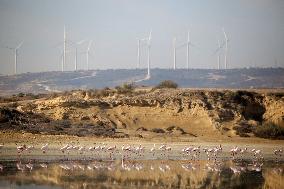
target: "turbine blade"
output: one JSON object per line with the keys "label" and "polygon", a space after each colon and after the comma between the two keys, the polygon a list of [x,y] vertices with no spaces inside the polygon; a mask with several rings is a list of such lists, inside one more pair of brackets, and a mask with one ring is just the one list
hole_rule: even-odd
{"label": "turbine blade", "polygon": [[190,43],[190,30],[188,30],[187,37],[187,42]]}
{"label": "turbine blade", "polygon": [[176,48],[181,48],[187,45],[187,43],[183,43],[183,44],[178,45],[180,46],[176,46]]}
{"label": "turbine blade", "polygon": [[24,41],[23,41],[14,49],[18,49],[23,45]]}
{"label": "turbine blade", "polygon": [[85,42],[87,40],[82,40],[78,42],[77,41],[77,45],[79,45]]}
{"label": "turbine blade", "polygon": [[222,28],[224,36],[226,41],[228,41],[228,38],[226,33],[224,27]]}
{"label": "turbine blade", "polygon": [[90,49],[93,41],[91,40],[90,39],[89,44],[87,50],[88,52]]}
{"label": "turbine blade", "polygon": [[149,34],[148,41],[148,47],[150,47],[151,40],[152,36],[152,29],[151,29]]}

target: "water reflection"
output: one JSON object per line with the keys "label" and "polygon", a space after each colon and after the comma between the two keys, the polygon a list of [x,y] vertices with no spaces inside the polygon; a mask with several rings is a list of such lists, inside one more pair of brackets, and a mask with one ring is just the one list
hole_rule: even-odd
{"label": "water reflection", "polygon": [[188,188],[275,188],[284,188],[284,175],[283,171],[284,163],[264,162],[224,161],[207,161],[157,160],[118,160],[116,161],[69,161],[53,162],[17,161],[8,161],[0,162],[0,188],[95,188]]}

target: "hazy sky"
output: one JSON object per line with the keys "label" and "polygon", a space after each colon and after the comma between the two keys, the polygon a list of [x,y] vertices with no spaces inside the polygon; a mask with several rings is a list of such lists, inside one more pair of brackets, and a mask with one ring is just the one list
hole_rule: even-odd
{"label": "hazy sky", "polygon": [[[235,68],[253,66],[266,67],[278,65],[284,67],[284,0],[88,0],[0,0],[0,74],[13,74],[14,58],[14,52],[3,47],[7,46],[14,47],[23,40],[25,42],[19,52],[19,72],[34,72],[56,70],[60,70],[63,39],[63,28],[66,24],[67,38],[72,41],[88,40],[92,39],[94,42],[91,50],[90,67],[94,69],[123,68],[136,68],[137,38],[145,38],[152,28],[152,46],[151,51],[152,67],[171,68],[173,64],[173,53],[172,46],[173,36],[177,37],[178,43],[182,43],[186,40],[187,30],[190,29],[190,36],[192,43],[199,47],[190,49],[190,68],[217,68],[217,56],[212,54],[217,47],[217,39],[223,40],[222,27],[227,31],[230,40],[229,45],[229,68]],[[78,47],[79,54],[78,63],[79,69],[86,69],[86,59],[84,53],[87,47],[87,42]],[[177,53],[177,67],[181,68],[186,66],[186,49],[180,49]],[[74,70],[74,48],[69,48],[67,63],[67,70]],[[146,50],[142,49],[142,66],[146,68]]]}

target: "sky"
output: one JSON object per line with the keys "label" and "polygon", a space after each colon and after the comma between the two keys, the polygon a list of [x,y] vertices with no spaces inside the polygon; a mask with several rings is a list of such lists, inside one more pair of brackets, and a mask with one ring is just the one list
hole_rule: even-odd
{"label": "sky", "polygon": [[[18,73],[50,71],[56,71],[61,70],[61,60],[63,48],[63,28],[66,27],[68,44],[66,63],[66,70],[74,71],[75,48],[72,42],[86,41],[77,47],[78,51],[78,69],[86,69],[86,52],[89,40],[93,40],[90,52],[90,69],[99,69],[137,68],[137,40],[148,36],[152,29],[151,51],[151,68],[173,68],[173,38],[176,37],[178,45],[186,42],[187,33],[189,29],[191,42],[195,47],[190,47],[190,68],[217,68],[217,54],[212,53],[218,48],[218,40],[225,41],[222,31],[224,27],[229,39],[228,48],[228,68],[259,67],[284,67],[284,0],[59,0],[0,0],[0,74],[13,74],[14,68],[14,52],[6,47],[15,48],[21,41],[25,41],[18,52]],[[177,49],[177,68],[186,68],[186,48]],[[141,67],[145,68],[147,64],[146,46],[141,46]],[[222,68],[224,67],[224,50],[220,51]]]}

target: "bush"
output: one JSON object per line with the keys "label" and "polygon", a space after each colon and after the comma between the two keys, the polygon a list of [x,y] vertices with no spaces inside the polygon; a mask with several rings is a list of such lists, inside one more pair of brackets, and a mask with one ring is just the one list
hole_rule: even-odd
{"label": "bush", "polygon": [[110,96],[114,94],[115,92],[115,91],[107,87],[103,88],[105,89],[98,89],[92,90],[92,89],[87,91],[87,92],[89,96],[89,97],[93,98],[95,97],[97,98]]}
{"label": "bush", "polygon": [[163,88],[172,88],[176,89],[178,86],[178,84],[173,81],[169,80],[165,80],[161,82],[154,88],[160,89]]}
{"label": "bush", "polygon": [[280,126],[273,123],[268,122],[260,126],[255,127],[254,131],[252,132],[256,135],[255,136],[263,138],[278,139],[284,139],[284,128]]}
{"label": "bush", "polygon": [[118,94],[127,94],[131,93],[130,94],[134,91],[135,87],[133,83],[125,83],[121,86],[116,86],[115,89],[116,89]]}
{"label": "bush", "polygon": [[16,96],[20,97],[24,97],[26,95],[24,93],[20,93]]}
{"label": "bush", "polygon": [[154,128],[150,131],[152,132],[159,133],[165,133],[165,131],[163,129],[159,128]]}

